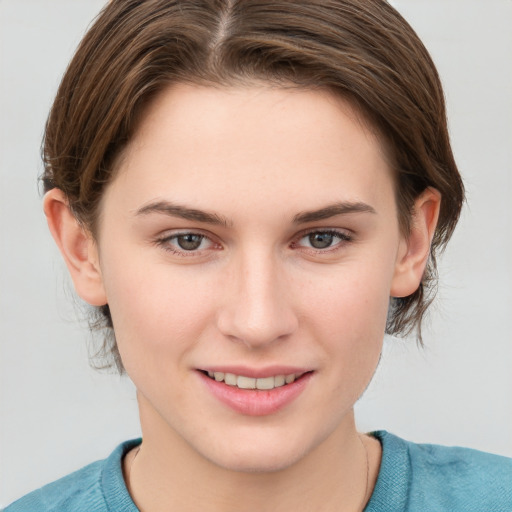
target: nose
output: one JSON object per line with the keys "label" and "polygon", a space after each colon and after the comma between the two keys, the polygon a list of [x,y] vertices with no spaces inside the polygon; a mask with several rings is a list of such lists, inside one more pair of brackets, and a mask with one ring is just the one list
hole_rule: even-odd
{"label": "nose", "polygon": [[269,254],[258,254],[253,251],[251,256],[242,257],[232,265],[228,281],[223,284],[224,290],[223,294],[224,300],[222,305],[218,312],[217,323],[219,330],[226,336],[232,339],[243,343],[250,348],[262,348],[276,341],[288,337],[297,329],[298,319],[293,307],[290,283],[275,257]]}

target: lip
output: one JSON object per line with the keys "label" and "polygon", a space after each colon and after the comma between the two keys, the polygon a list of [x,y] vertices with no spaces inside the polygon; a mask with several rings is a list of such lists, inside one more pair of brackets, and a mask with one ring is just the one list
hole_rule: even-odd
{"label": "lip", "polygon": [[[310,381],[314,372],[302,369],[287,367],[276,367],[261,369],[252,369],[241,367],[224,367],[214,367],[196,371],[199,377],[207,389],[216,399],[236,412],[247,416],[266,416],[277,412],[283,409],[300,396]],[[203,371],[216,371],[235,374],[255,378],[263,378],[276,375],[290,374],[294,373],[303,375],[292,383],[269,390],[247,390],[216,381],[207,376]]]}
{"label": "lip", "polygon": [[279,365],[275,365],[262,368],[252,368],[245,366],[240,365],[236,366],[215,366],[200,368],[200,370],[207,372],[216,372],[229,373],[237,375],[241,375],[252,378],[264,378],[278,375],[303,374],[311,370],[312,369]]}

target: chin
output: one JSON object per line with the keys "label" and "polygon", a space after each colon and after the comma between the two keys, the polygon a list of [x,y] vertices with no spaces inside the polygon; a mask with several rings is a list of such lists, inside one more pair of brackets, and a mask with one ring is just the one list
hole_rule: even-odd
{"label": "chin", "polygon": [[287,436],[282,433],[274,436],[260,436],[253,432],[251,436],[241,435],[236,439],[232,436],[227,436],[225,440],[205,446],[201,455],[217,466],[229,471],[244,473],[267,473],[285,470],[300,461],[315,446],[307,447],[310,443]]}
{"label": "chin", "polygon": [[241,473],[272,473],[285,470],[292,466],[302,458],[303,454],[296,451],[293,453],[270,453],[265,450],[258,450],[257,452],[247,453],[242,453],[236,452],[229,454],[224,453],[221,457],[209,460],[216,465],[226,470]]}

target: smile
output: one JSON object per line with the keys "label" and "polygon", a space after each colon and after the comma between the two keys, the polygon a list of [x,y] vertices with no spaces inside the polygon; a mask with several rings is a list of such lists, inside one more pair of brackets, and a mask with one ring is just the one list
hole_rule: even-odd
{"label": "smile", "polygon": [[262,378],[255,378],[242,375],[236,375],[232,373],[216,372],[206,372],[210,378],[218,382],[223,382],[229,386],[238,387],[239,389],[258,390],[273,390],[271,389],[282,387],[292,383],[303,374],[297,374],[279,375]]}
{"label": "smile", "polygon": [[308,385],[315,372],[311,370],[281,367],[261,369],[257,370],[240,367],[239,369],[229,368],[230,372],[215,368],[199,370],[197,374],[210,394],[226,406],[238,413],[251,416],[262,416],[275,413],[285,408],[299,397]]}

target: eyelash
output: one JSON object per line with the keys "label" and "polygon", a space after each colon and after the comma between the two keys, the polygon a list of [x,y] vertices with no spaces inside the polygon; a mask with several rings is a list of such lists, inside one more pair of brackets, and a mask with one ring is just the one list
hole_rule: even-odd
{"label": "eyelash", "polygon": [[334,252],[340,249],[347,244],[353,242],[353,236],[344,231],[337,230],[331,229],[312,229],[314,230],[309,230],[302,233],[297,237],[295,242],[292,242],[292,246],[297,246],[297,243],[302,240],[315,234],[328,235],[339,239],[337,243],[321,249],[312,247],[307,248],[310,252],[314,252],[316,254],[324,254]]}
{"label": "eyelash", "polygon": [[166,251],[179,256],[184,257],[192,257],[197,256],[203,251],[199,250],[190,250],[188,251],[183,249],[181,250],[171,244],[172,241],[184,236],[190,235],[193,236],[201,237],[201,244],[205,240],[211,241],[209,242],[214,245],[216,244],[206,235],[200,232],[192,231],[183,231],[159,238],[155,241],[158,246],[162,248]]}
{"label": "eyelash", "polygon": [[[299,242],[305,238],[317,234],[331,236],[338,239],[338,242],[325,248],[302,247],[309,251],[315,254],[325,254],[337,251],[347,244],[353,242],[353,236],[344,231],[329,229],[312,229],[299,234],[290,245],[293,248],[301,247]],[[204,240],[208,240],[211,244],[216,245],[216,243],[210,239],[208,235],[195,231],[183,231],[171,235],[156,239],[155,243],[166,251],[181,257],[196,257],[204,251],[209,249],[197,250],[197,249],[188,251],[183,249],[181,250],[170,244],[172,240],[176,240],[180,237],[189,235],[194,236],[201,237],[201,244]]]}

